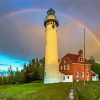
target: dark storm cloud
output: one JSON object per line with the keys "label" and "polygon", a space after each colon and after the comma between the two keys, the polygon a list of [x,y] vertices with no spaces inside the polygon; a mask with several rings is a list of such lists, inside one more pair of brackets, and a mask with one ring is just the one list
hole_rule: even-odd
{"label": "dark storm cloud", "polygon": [[[44,37],[45,33],[43,23],[46,13],[46,12],[42,14],[39,12],[38,11],[38,15],[32,12],[28,13],[22,14],[15,14],[15,16],[8,16],[2,20],[0,20],[0,53],[8,54],[13,56],[17,58],[26,59],[30,59],[34,57],[43,57],[44,55],[44,41],[45,41]],[[13,12],[20,10],[34,8],[44,9],[48,10],[51,6],[56,12],[60,12],[64,14],[72,17],[79,20],[80,21],[86,25],[89,29],[93,31],[100,41],[100,33],[99,35],[100,29],[100,5],[100,0],[1,0],[0,3],[0,15],[1,17]],[[59,45],[63,45],[62,44],[66,47],[61,46],[62,52],[61,54],[63,55],[67,52],[68,48],[65,46],[68,45],[65,41],[67,36],[68,37],[70,38],[66,40],[70,43],[70,39],[73,40],[75,39],[74,34],[71,39],[69,36],[70,33],[75,34],[73,33],[77,31],[73,31],[71,32],[73,26],[73,30],[75,27],[76,23],[72,23],[72,25],[67,26],[68,28],[65,27],[64,29],[60,30],[60,33],[63,33],[59,35],[59,38],[63,37],[62,38]],[[65,18],[62,20],[66,22],[67,25],[66,19],[67,20],[69,20]],[[71,46],[70,47],[70,48],[68,52],[70,52]],[[73,46],[75,45],[69,44]],[[59,23],[63,24],[62,22]],[[57,16],[58,18],[60,17],[58,16]],[[38,22],[35,21],[38,20]],[[24,16],[19,16],[22,15]],[[69,33],[67,34],[64,33]]]}
{"label": "dark storm cloud", "polygon": [[82,21],[84,19],[89,19],[87,20],[91,19],[90,20],[93,18],[94,20],[94,17],[96,21],[99,17],[97,16],[100,16],[100,0],[58,0],[57,4],[60,5],[58,7],[60,11],[64,12],[66,14],[73,15],[71,16],[76,16],[76,17],[81,19],[82,17]]}
{"label": "dark storm cloud", "polygon": [[64,12],[63,13],[72,17],[75,19],[79,20],[80,21],[93,32],[96,36],[96,38],[97,36],[99,41],[100,39],[100,34],[99,36],[100,32],[100,17],[99,19],[100,13],[100,0],[58,0],[58,2],[56,4],[60,12]]}
{"label": "dark storm cloud", "polygon": [[17,53],[22,54],[23,54],[23,50],[24,48],[23,47],[19,41],[17,34],[18,31],[16,29],[14,23],[10,20],[5,19],[5,20],[0,22],[2,22],[0,25],[0,39],[1,37],[0,42],[0,52],[5,53],[11,55],[11,54],[16,55],[16,53],[19,54]]}
{"label": "dark storm cloud", "polygon": [[[44,48],[44,38],[42,37],[44,36],[44,32],[42,27],[40,27],[43,25],[43,22],[39,22],[42,21],[39,17],[41,16],[39,12],[38,14],[38,18],[34,18],[36,14],[37,17],[37,13],[32,14],[30,13],[26,15],[26,12],[23,17],[23,14],[14,16],[9,16],[6,18],[2,20],[0,20],[0,48],[1,46],[0,53],[1,53],[14,56],[15,58],[26,59],[28,60],[33,58],[42,57],[44,56],[44,50],[43,52]],[[39,34],[41,35],[42,34],[43,36],[38,36],[40,35]],[[39,25],[41,24],[41,26]]]}

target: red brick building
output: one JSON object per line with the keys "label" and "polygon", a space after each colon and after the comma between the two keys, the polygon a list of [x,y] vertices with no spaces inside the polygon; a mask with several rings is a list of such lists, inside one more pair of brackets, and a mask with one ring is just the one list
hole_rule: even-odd
{"label": "red brick building", "polygon": [[81,50],[79,50],[78,54],[69,54],[69,53],[63,57],[61,59],[59,66],[59,71],[60,71],[62,75],[61,78],[62,76],[61,81],[64,82],[71,82],[75,80],[76,81],[84,80],[84,79],[88,81],[92,79],[92,76],[91,65],[87,59],[86,58],[84,62],[83,51]]}

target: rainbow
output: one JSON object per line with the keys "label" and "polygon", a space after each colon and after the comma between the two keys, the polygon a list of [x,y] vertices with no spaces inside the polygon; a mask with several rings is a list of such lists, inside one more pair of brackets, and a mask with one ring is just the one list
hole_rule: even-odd
{"label": "rainbow", "polygon": [[[78,20],[70,16],[68,16],[62,13],[58,12],[58,14],[62,14],[61,15],[74,21],[77,23],[78,23],[78,26],[79,24],[81,28],[82,26],[83,30],[85,27],[86,32],[90,35],[99,47],[100,47],[100,42],[99,41],[92,31],[91,31],[83,24],[81,24],[83,23]],[[0,20],[2,20],[7,17],[10,16],[15,16],[16,14],[20,14],[30,12],[46,12],[46,10],[42,9],[24,9],[26,10],[21,10],[10,13],[6,15],[0,17]]]}
{"label": "rainbow", "polygon": [[99,47],[100,47],[100,43],[98,39],[96,37],[93,32],[88,29],[84,24],[81,24],[83,23],[78,20],[70,16],[68,16],[64,14],[62,14],[63,16],[68,18],[74,21],[83,29],[85,28],[86,32],[90,35]]}

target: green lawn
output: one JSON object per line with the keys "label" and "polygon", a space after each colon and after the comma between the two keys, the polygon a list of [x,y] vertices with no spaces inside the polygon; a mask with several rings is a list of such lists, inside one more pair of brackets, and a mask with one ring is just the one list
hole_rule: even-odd
{"label": "green lawn", "polygon": [[100,100],[100,81],[96,82],[86,82],[86,86],[83,85],[83,82],[75,83],[74,84],[75,89],[76,87],[75,92],[77,98],[78,96],[77,100]]}
{"label": "green lawn", "polygon": [[40,83],[29,83],[31,84],[16,85],[8,85],[0,86],[0,94],[4,94],[3,93],[7,95],[5,100],[66,100],[66,97],[68,97],[69,90],[70,86],[70,83],[66,83],[50,84],[45,84],[47,85]]}
{"label": "green lawn", "polygon": [[[66,100],[66,98],[68,98],[69,91],[71,84],[72,83],[65,83],[51,84],[35,83],[28,83],[30,84],[14,85],[8,85],[0,86],[0,97],[1,95],[2,94],[6,94],[6,98],[5,99],[1,99],[1,97],[0,100]],[[74,92],[75,100],[100,100],[100,81],[98,82],[86,82],[86,86],[83,85],[83,82],[78,82],[80,83],[75,82],[74,85],[74,90],[75,88]]]}

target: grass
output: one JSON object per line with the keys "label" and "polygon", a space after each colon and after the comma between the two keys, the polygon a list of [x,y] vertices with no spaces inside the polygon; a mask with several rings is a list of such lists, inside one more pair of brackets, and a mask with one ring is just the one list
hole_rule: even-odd
{"label": "grass", "polygon": [[[0,86],[0,97],[2,93],[3,94],[7,94],[6,95],[5,99],[0,98],[0,100],[66,100],[66,98],[68,98],[69,91],[71,84],[72,83],[59,83],[51,84],[35,83],[28,83],[30,84],[14,85],[8,85]],[[74,96],[75,100],[100,100],[100,81],[96,82],[86,82],[86,86],[83,85],[83,82],[77,82],[79,83],[75,82],[74,85]]]}
{"label": "grass", "polygon": [[68,96],[70,85],[70,83],[65,83],[51,84],[35,83],[29,83],[31,84],[16,85],[8,85],[0,86],[0,94],[6,93],[5,94],[7,95],[4,100],[66,100],[66,96],[67,98]]}
{"label": "grass", "polygon": [[[75,83],[74,82],[75,93],[76,95],[75,96],[77,99],[75,100],[100,100],[100,81],[96,82],[86,82],[86,86],[83,85],[83,82]],[[77,97],[78,97],[79,98],[77,98]]]}

